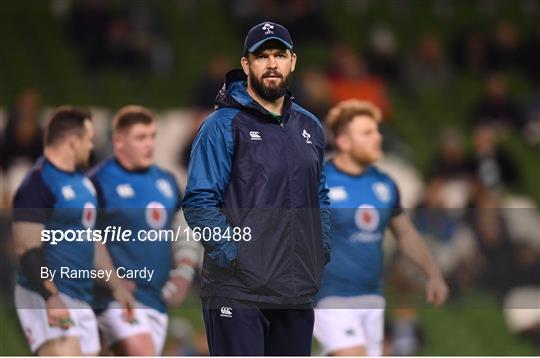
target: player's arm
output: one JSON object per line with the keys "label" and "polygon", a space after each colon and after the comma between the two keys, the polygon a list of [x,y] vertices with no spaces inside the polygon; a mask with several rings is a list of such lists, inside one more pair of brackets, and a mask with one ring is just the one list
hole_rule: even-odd
{"label": "player's arm", "polygon": [[36,222],[17,221],[12,224],[12,230],[14,238],[15,247],[15,251],[19,261],[22,271],[31,284],[33,289],[37,292],[46,300],[59,292],[53,282],[42,276],[42,268],[46,266],[43,258],[43,254],[41,237],[42,233],[45,228],[44,224]]}
{"label": "player's arm", "polygon": [[[172,246],[175,268],[171,270],[169,280],[163,288],[163,296],[168,304],[174,306],[178,306],[183,302],[187,295],[191,286],[197,267],[201,260],[203,247],[199,243],[193,240],[188,240],[188,235],[184,235],[173,242]],[[182,213],[178,213],[175,218],[175,227],[187,227],[187,224]]]}
{"label": "player's arm", "polygon": [[[226,216],[221,209],[224,199],[225,191],[230,179],[233,153],[233,141],[231,127],[231,121],[234,114],[217,111],[208,117],[201,127],[193,143],[188,172],[188,181],[183,203],[185,219],[192,230],[201,230],[207,227],[212,229],[219,228],[221,232],[232,232]],[[225,268],[232,268],[237,255],[237,243],[231,240],[224,239],[217,241],[212,240],[206,241],[201,241],[208,256],[218,265]]]}
{"label": "player's arm", "polygon": [[49,188],[45,185],[40,172],[34,171],[23,181],[14,198],[13,205],[13,218],[12,231],[14,239],[15,251],[22,271],[33,290],[42,296],[46,303],[48,321],[51,326],[57,326],[63,329],[67,329],[72,325],[69,310],[60,297],[56,285],[49,279],[42,276],[42,269],[47,267],[43,256],[42,241],[42,234],[50,214],[50,210],[54,207],[55,199]]}
{"label": "player's arm", "polygon": [[425,274],[427,278],[426,291],[427,301],[437,306],[443,305],[448,295],[448,288],[440,271],[433,259],[425,243],[409,217],[403,211],[393,217],[390,222],[390,227],[397,240],[402,253],[420,268]]}
{"label": "player's arm", "polygon": [[42,268],[46,267],[43,256],[43,252],[41,239],[41,235],[45,227],[42,223],[19,221],[13,223],[12,228],[15,244],[15,249],[22,271],[33,289],[42,296],[46,303],[48,321],[51,326],[57,326],[63,329],[68,329],[72,324],[68,308],[59,296],[59,292],[54,283],[49,279],[42,276]]}
{"label": "player's arm", "polygon": [[135,318],[134,312],[135,304],[135,300],[132,294],[135,288],[134,282],[127,280],[123,280],[116,275],[116,271],[107,249],[101,242],[95,242],[94,268],[97,270],[110,270],[112,273],[109,280],[104,279],[97,279],[98,283],[109,288],[115,300],[125,309],[126,317],[125,317],[128,322]]}
{"label": "player's arm", "polygon": [[[186,266],[188,266],[194,269],[202,262],[202,256],[203,248],[199,242],[194,240],[189,240],[189,238],[193,236],[187,233],[187,231],[181,230],[182,236],[172,243],[172,247],[175,264],[175,268]],[[182,193],[176,180],[173,176],[171,179],[173,184],[176,189],[177,202],[176,207],[176,213],[173,220],[173,227],[188,228],[188,224],[182,211]],[[194,271],[192,275],[187,275],[193,277]]]}
{"label": "player's arm", "polygon": [[[97,270],[103,270],[112,272],[108,281],[104,278],[96,278],[97,283],[108,288],[116,301],[124,308],[126,321],[131,321],[135,319],[134,309],[136,305],[133,295],[135,288],[135,284],[133,281],[119,278],[116,274],[116,269],[108,251],[106,247],[101,241],[94,242],[94,268]],[[89,176],[96,191],[97,200],[100,208],[98,212],[96,223],[96,228],[101,228],[102,224],[102,215],[104,215],[105,197],[99,182],[94,176]]]}
{"label": "player's arm", "polygon": [[[196,240],[189,241],[187,232],[183,230],[179,230],[183,235],[172,242],[172,247],[174,262],[174,269],[170,271],[169,278],[162,290],[162,294],[168,305],[178,307],[186,298],[193,281],[198,264],[201,260],[203,247]],[[174,175],[170,174],[171,185],[175,188],[177,202],[175,206],[176,214],[173,219],[173,227],[187,228],[188,226],[181,209],[182,205],[182,194]]]}
{"label": "player's arm", "polygon": [[[94,245],[94,268],[98,270],[111,270],[116,273],[115,267],[105,245],[100,241],[96,241]],[[90,179],[95,189],[99,208],[98,210],[95,228],[99,230],[103,230],[103,215],[106,215],[106,203],[104,194],[101,186],[95,176],[91,175]],[[96,278],[97,283],[108,288],[113,292],[118,289],[127,285],[132,289],[129,290],[133,292],[134,286],[129,280],[123,280],[119,278],[114,274],[112,274],[109,281],[104,278]],[[125,281],[129,283],[123,283],[122,281]]]}

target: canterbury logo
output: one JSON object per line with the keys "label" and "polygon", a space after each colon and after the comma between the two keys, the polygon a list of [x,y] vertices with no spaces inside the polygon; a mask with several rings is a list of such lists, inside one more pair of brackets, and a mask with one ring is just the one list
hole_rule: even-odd
{"label": "canterbury logo", "polygon": [[230,307],[224,307],[226,306],[222,307],[221,306],[220,313],[221,311],[220,316],[223,317],[232,318],[232,308]]}
{"label": "canterbury logo", "polygon": [[259,132],[257,131],[250,131],[250,136],[251,140],[262,140],[262,139]]}

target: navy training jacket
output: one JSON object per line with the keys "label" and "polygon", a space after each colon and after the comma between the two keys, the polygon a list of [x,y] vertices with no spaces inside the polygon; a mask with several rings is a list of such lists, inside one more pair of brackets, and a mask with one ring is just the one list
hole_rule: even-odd
{"label": "navy training jacket", "polygon": [[[184,215],[190,227],[203,233],[201,240],[205,250],[202,274],[201,296],[206,297],[217,296],[282,305],[301,305],[313,302],[313,296],[318,292],[323,270],[330,257],[328,236],[330,227],[328,190],[324,170],[324,129],[316,117],[292,101],[290,93],[286,95],[281,123],[269,112],[251,98],[246,91],[246,77],[241,70],[233,70],[227,74],[225,84],[216,98],[217,108],[206,119],[199,130],[192,147],[184,205]],[[215,234],[210,238],[208,227]],[[235,230],[241,234],[233,237]]]}

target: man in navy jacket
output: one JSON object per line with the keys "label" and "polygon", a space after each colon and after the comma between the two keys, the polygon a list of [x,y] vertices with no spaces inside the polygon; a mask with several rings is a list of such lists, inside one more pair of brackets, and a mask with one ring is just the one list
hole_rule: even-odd
{"label": "man in navy jacket", "polygon": [[329,202],[324,171],[324,130],[316,117],[295,103],[288,89],[290,75],[294,71],[297,59],[289,32],[279,24],[266,22],[253,27],[247,34],[244,45],[244,55],[241,60],[242,70],[233,70],[226,75],[226,83],[216,98],[217,108],[204,122],[193,144],[184,203],[185,217],[193,232],[193,239],[200,240],[205,249],[202,277],[203,312],[211,355],[310,355],[313,321],[312,301],[319,288],[323,268],[330,258],[330,248],[328,244],[329,220]]}

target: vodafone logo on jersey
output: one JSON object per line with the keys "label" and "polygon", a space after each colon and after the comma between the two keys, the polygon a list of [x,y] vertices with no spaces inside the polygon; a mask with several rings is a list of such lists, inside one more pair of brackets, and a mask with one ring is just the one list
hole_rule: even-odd
{"label": "vodafone logo on jersey", "polygon": [[167,220],[167,211],[164,205],[158,202],[154,201],[149,203],[146,207],[145,217],[147,222],[150,227],[154,229],[158,229],[162,228],[165,224]]}
{"label": "vodafone logo on jersey", "polygon": [[365,231],[374,231],[378,228],[380,221],[380,216],[378,210],[374,207],[370,205],[365,204],[360,206],[355,213],[355,222],[358,228]]}
{"label": "vodafone logo on jersey", "polygon": [[86,202],[84,205],[83,209],[82,218],[82,223],[85,228],[93,228],[95,224],[96,220],[97,213],[96,208],[94,204],[90,202]]}

